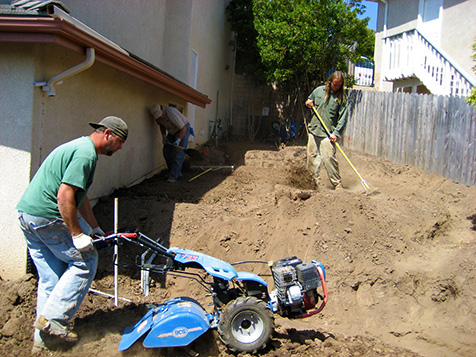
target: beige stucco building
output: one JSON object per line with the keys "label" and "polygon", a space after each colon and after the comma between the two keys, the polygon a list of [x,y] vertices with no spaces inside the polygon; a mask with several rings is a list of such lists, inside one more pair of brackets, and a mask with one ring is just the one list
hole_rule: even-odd
{"label": "beige stucco building", "polygon": [[161,152],[162,145],[160,131],[148,111],[152,104],[174,105],[181,108],[192,124],[196,134],[189,146],[206,142],[210,134],[210,126],[216,117],[229,118],[233,76],[233,55],[225,12],[227,1],[217,0],[156,0],[152,1],[78,0],[17,2],[0,0],[0,171],[2,176],[0,218],[0,277],[11,280],[26,273],[27,251],[23,236],[18,226],[15,207],[28,184],[41,163],[55,147],[74,138],[91,133],[90,121],[98,121],[108,115],[117,115],[129,124],[129,137],[123,149],[111,157],[100,157],[94,182],[89,192],[92,201],[109,194],[115,189],[132,185],[164,169],[165,165]]}
{"label": "beige stucco building", "polygon": [[472,68],[475,64],[472,59],[473,51],[473,45],[476,41],[476,0],[368,0],[379,3],[375,48],[375,86],[383,91],[399,91],[448,95],[467,96],[472,88],[476,83],[476,76]]}

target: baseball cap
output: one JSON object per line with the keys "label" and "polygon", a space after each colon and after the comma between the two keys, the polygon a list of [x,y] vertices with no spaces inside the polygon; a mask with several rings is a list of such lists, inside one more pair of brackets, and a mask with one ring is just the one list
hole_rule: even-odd
{"label": "baseball cap", "polygon": [[158,104],[154,104],[150,109],[150,111],[155,120],[162,116],[162,106]]}
{"label": "baseball cap", "polygon": [[128,134],[128,127],[126,123],[120,118],[115,116],[108,116],[101,120],[99,123],[89,122],[89,125],[96,129],[101,128],[99,127],[104,127],[111,130],[111,132],[126,141]]}

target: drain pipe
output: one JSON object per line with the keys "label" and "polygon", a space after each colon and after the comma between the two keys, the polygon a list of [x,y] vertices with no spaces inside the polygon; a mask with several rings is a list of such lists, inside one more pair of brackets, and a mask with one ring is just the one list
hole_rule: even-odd
{"label": "drain pipe", "polygon": [[54,76],[47,82],[35,82],[33,86],[41,86],[43,91],[47,92],[47,96],[55,96],[55,84],[62,84],[62,81],[75,75],[86,70],[91,67],[94,63],[95,59],[95,49],[90,47],[86,49],[86,60],[83,62],[65,71]]}

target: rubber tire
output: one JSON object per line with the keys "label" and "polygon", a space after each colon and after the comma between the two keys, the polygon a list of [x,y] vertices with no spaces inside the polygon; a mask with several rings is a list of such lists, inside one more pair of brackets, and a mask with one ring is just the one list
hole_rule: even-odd
{"label": "rubber tire", "polygon": [[218,325],[218,330],[221,341],[233,352],[242,352],[255,353],[266,346],[271,337],[274,330],[274,316],[271,310],[264,301],[253,297],[239,297],[229,303],[223,308]]}

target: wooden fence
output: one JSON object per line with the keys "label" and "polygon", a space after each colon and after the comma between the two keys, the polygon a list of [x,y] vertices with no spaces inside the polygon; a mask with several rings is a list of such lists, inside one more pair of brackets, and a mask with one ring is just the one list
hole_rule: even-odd
{"label": "wooden fence", "polygon": [[476,111],[461,98],[457,97],[400,93],[372,92],[354,90],[349,93],[349,115],[343,143],[347,147],[401,164],[411,164],[421,168],[427,172],[434,173],[460,183],[472,186],[476,185]]}

